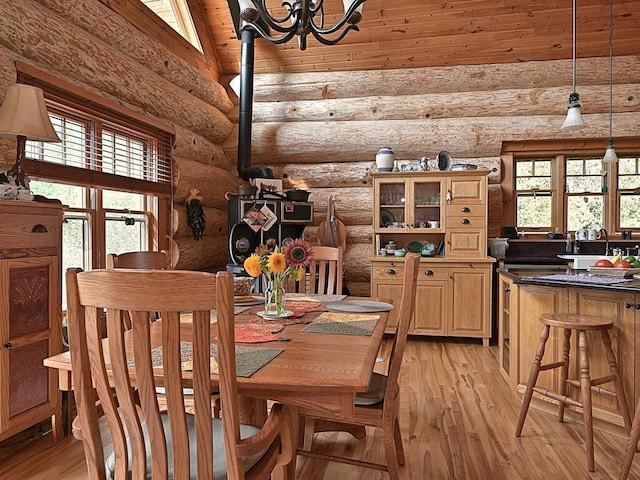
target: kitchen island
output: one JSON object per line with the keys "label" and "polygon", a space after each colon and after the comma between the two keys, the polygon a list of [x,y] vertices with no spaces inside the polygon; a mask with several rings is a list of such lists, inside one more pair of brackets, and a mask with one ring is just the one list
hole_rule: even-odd
{"label": "kitchen island", "polygon": [[[520,393],[524,392],[543,326],[539,320],[540,314],[548,312],[588,314],[611,319],[615,326],[610,332],[613,348],[617,357],[630,411],[634,411],[640,388],[640,348],[636,343],[640,313],[640,279],[630,279],[593,276],[585,270],[574,270],[564,267],[531,267],[518,266],[499,269],[498,308],[500,369],[506,381]],[[623,421],[617,410],[615,398],[605,395],[593,394],[594,426],[623,426]],[[600,339],[589,337],[592,362],[590,368],[592,377],[602,376],[610,371]],[[545,364],[552,358],[560,360],[562,348],[562,334],[560,329],[552,329],[545,354]],[[538,386],[560,391],[559,370],[540,372]],[[535,396],[532,406],[556,410],[554,401]],[[576,361],[572,358],[570,376],[577,379],[578,371]],[[576,338],[572,338],[572,351],[577,349]],[[574,386],[571,395],[577,397],[578,393]],[[579,421],[582,415],[575,415]]]}

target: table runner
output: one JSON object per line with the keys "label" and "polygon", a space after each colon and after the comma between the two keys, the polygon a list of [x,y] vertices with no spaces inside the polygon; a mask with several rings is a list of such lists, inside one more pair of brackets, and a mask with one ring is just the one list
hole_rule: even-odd
{"label": "table runner", "polygon": [[[192,323],[192,313],[190,312],[180,313],[180,322],[185,323]],[[234,309],[234,315],[237,315],[246,311],[252,307],[246,306],[235,306]],[[212,325],[217,322],[217,313],[215,310],[211,310],[211,315],[210,317]]]}
{"label": "table runner", "polygon": [[[236,375],[239,377],[250,377],[261,368],[266,365],[283,351],[283,349],[275,348],[266,348],[237,345],[235,346],[236,362]],[[192,342],[181,342],[181,359],[183,370],[187,371],[192,369]],[[162,367],[162,346],[152,349],[152,367],[157,368]],[[218,374],[217,367],[217,363],[218,353],[216,344],[212,344],[210,348],[210,358],[216,362],[211,361],[212,373]],[[133,365],[133,360],[129,360],[129,365]]]}
{"label": "table runner", "polygon": [[312,322],[302,329],[303,332],[332,334],[347,335],[357,335],[370,336],[373,332],[377,323],[381,315],[367,314],[353,314],[345,313],[325,312],[319,316]]}

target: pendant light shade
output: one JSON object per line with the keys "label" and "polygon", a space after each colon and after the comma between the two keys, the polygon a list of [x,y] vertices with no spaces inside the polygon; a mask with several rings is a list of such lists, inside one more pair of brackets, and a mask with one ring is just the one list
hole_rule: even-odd
{"label": "pendant light shade", "polygon": [[609,101],[609,140],[608,138],[605,154],[602,160],[603,163],[614,163],[618,162],[618,158],[614,146],[612,135],[612,109],[613,87],[613,0],[610,0],[610,24],[609,47],[609,91],[610,96]]}
{"label": "pendant light shade", "polygon": [[573,90],[569,97],[567,116],[561,127],[561,131],[573,131],[581,129],[585,127],[586,123],[582,117],[580,99],[579,95],[576,91],[576,35],[577,9],[576,0],[573,0],[573,51],[572,56],[573,60],[572,65],[573,72],[572,77],[572,84]]}

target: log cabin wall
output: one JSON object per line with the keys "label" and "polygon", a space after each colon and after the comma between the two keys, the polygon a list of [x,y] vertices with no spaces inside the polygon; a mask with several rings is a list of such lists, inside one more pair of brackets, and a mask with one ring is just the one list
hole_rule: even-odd
{"label": "log cabin wall", "polygon": [[[370,71],[264,74],[255,74],[252,149],[252,163],[272,166],[276,174],[284,179],[284,188],[309,188],[315,207],[314,226],[304,230],[311,241],[317,240],[317,225],[325,219],[328,196],[336,196],[336,216],[347,225],[346,284],[352,294],[369,295],[373,199],[369,171],[375,167],[375,155],[380,146],[392,147],[398,160],[414,161],[423,155],[432,159],[442,150],[450,151],[456,162],[473,163],[493,171],[489,177],[489,236],[500,236],[502,225],[511,225],[512,162],[510,156],[503,154],[503,141],[600,139],[604,151],[608,134],[609,80],[608,57],[580,59],[578,63],[579,91],[588,128],[572,134],[559,131],[566,114],[567,98],[572,89],[572,60],[536,61],[507,64],[475,65]],[[614,139],[639,136],[640,56],[615,57],[614,70]],[[228,158],[236,158],[237,144],[235,132],[224,145]],[[237,106],[229,115],[237,131]]]}
{"label": "log cabin wall", "polygon": [[[226,114],[234,107],[226,91],[217,80],[219,73],[217,65],[205,65],[197,51],[185,41],[181,42],[167,25],[158,27],[158,36],[172,39],[172,50],[165,48],[159,40],[142,31],[104,3],[97,0],[22,0],[18,2],[0,1],[0,102],[4,97],[6,89],[16,81],[16,61],[22,62],[118,104],[169,123],[174,126],[173,169],[174,208],[170,224],[171,249],[176,268],[193,269],[222,269],[227,261],[227,230],[225,193],[241,182],[235,170],[235,157],[229,160],[221,146],[234,129]],[[207,229],[201,240],[196,243],[186,222],[185,201],[191,188],[199,189],[208,219]],[[15,160],[16,142],[0,139],[0,169],[9,169]],[[128,17],[142,23],[153,24],[153,19],[138,11],[130,11]],[[168,248],[170,242],[165,234],[161,234],[160,245]],[[125,8],[127,1],[114,3],[114,8]]]}

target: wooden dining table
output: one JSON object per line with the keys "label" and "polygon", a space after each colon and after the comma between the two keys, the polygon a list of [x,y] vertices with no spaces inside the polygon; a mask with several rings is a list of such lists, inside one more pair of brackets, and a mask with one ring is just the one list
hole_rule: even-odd
{"label": "wooden dining table", "polygon": [[[328,309],[325,302],[289,322],[293,322],[277,333],[279,340],[266,343],[250,344],[254,346],[283,349],[281,353],[249,377],[238,377],[238,392],[246,398],[243,407],[255,411],[244,411],[242,422],[260,424],[264,411],[253,399],[272,400],[298,407],[300,413],[320,413],[325,417],[333,417],[347,420],[353,415],[355,394],[367,390],[387,323],[388,312],[374,312],[380,317],[370,335],[351,335],[302,332],[305,326]],[[59,388],[63,396],[68,396],[73,389],[70,353],[66,352],[45,359],[44,365],[58,370]],[[236,326],[244,323],[271,322],[270,320],[262,320],[255,314],[264,307],[257,304],[235,316]],[[70,431],[70,406],[62,406],[62,422],[65,434]],[[189,321],[181,324],[181,336],[188,341],[191,329]],[[160,320],[152,323],[152,335],[160,335]],[[217,387],[218,376],[211,374],[212,389]],[[211,334],[213,343],[218,330],[212,324]],[[348,297],[345,301],[363,299]]]}

